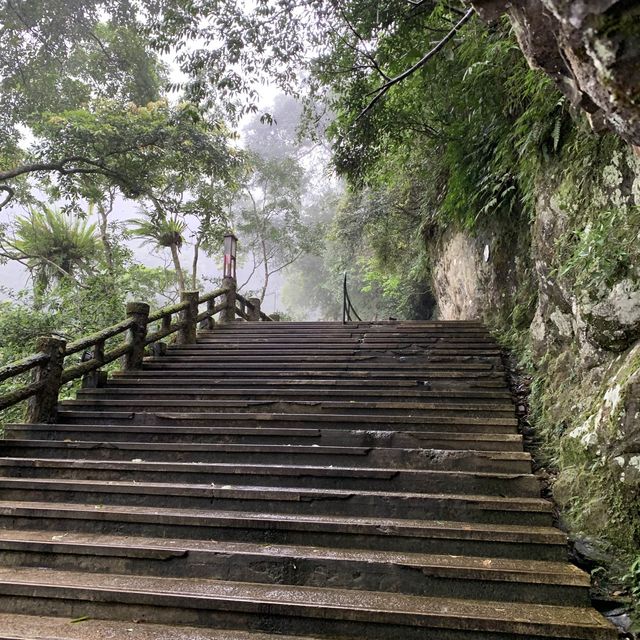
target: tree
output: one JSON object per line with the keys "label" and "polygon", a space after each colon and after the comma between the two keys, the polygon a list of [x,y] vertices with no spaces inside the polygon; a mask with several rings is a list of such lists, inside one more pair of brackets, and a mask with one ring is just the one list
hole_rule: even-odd
{"label": "tree", "polygon": [[98,243],[95,226],[86,220],[71,216],[43,204],[39,210],[32,209],[27,216],[16,218],[15,239],[2,238],[0,242],[1,255],[6,259],[16,260],[21,262],[28,268],[32,275],[36,300],[40,299],[53,282],[59,282],[64,278],[76,281],[77,272],[88,272],[97,259]]}
{"label": "tree", "polygon": [[146,3],[141,0],[96,0],[7,0],[0,8],[0,23],[3,27],[0,33],[0,110],[4,135],[16,124],[29,124],[43,112],[58,112],[77,108],[92,98],[107,98],[142,104],[158,99],[161,86],[164,82],[164,68],[141,31],[141,11]]}
{"label": "tree", "polygon": [[221,183],[230,179],[241,157],[230,145],[230,134],[223,124],[186,102],[174,107],[162,100],[142,106],[131,104],[125,106],[113,101],[97,100],[84,109],[46,115],[34,127],[37,140],[30,150],[30,161],[0,173],[0,189],[6,196],[0,207],[5,206],[15,195],[14,181],[33,175],[44,176],[53,198],[66,197],[74,207],[82,199],[101,200],[107,187],[115,187],[127,198],[144,197],[161,201],[181,198],[195,178],[201,175],[215,176]]}
{"label": "tree", "polygon": [[0,171],[24,161],[23,145],[28,138],[29,128],[39,121],[43,113],[57,113],[83,108],[89,101],[100,98],[142,104],[159,99],[161,88],[165,83],[165,69],[142,32],[139,11],[145,7],[145,0],[99,0],[95,2],[79,0],[6,0],[0,9]]}
{"label": "tree", "polygon": [[152,244],[157,248],[166,248],[170,249],[178,284],[179,292],[183,292],[185,288],[185,276],[180,261],[179,252],[184,242],[184,235],[186,228],[186,223],[175,216],[169,217],[163,214],[153,216],[147,214],[147,219],[129,220],[129,234],[144,240],[143,244]]}
{"label": "tree", "polygon": [[302,204],[303,171],[298,162],[291,158],[277,159],[267,159],[254,154],[249,157],[253,171],[244,189],[245,197],[239,204],[237,212],[237,228],[243,239],[243,247],[250,253],[253,264],[251,274],[240,288],[247,285],[256,271],[262,271],[262,285],[259,299],[264,300],[271,277],[293,263],[305,253],[312,250],[315,245],[314,229],[305,223]]}

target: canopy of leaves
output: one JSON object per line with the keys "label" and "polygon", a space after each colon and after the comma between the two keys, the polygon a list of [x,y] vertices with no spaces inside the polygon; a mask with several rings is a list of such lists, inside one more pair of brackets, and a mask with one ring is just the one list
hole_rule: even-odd
{"label": "canopy of leaves", "polygon": [[116,185],[125,197],[136,198],[144,195],[159,200],[182,199],[185,193],[205,176],[218,183],[230,183],[241,158],[231,145],[231,134],[221,123],[206,116],[189,102],[174,107],[161,100],[141,107],[130,103],[126,108],[114,101],[100,100],[91,104],[88,108],[46,115],[33,126],[38,139],[31,151],[32,162],[0,174],[0,181],[38,172],[48,175],[53,198],[68,197],[72,203],[81,198],[96,200],[102,197],[107,185]]}
{"label": "canopy of leaves", "polygon": [[17,135],[14,125],[36,123],[40,114],[47,111],[56,112],[77,108],[92,99],[100,97],[143,104],[158,99],[165,71],[145,38],[140,33],[140,2],[133,3],[128,0],[99,0],[95,2],[84,0],[7,0],[0,9],[0,134],[8,139]]}

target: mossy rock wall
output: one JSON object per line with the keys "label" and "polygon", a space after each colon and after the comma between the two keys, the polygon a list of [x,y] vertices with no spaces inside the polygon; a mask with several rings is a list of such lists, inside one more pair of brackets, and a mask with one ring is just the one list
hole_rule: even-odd
{"label": "mossy rock wall", "polygon": [[570,531],[598,537],[623,554],[638,555],[640,548],[640,161],[628,145],[613,143],[604,154],[584,160],[592,164],[584,175],[579,167],[567,171],[560,158],[542,169],[537,185],[533,218],[522,216],[469,230],[446,231],[431,242],[433,289],[439,302],[440,318],[452,319],[484,318],[519,355],[535,375],[530,406],[542,444],[539,454],[557,473],[553,491]]}

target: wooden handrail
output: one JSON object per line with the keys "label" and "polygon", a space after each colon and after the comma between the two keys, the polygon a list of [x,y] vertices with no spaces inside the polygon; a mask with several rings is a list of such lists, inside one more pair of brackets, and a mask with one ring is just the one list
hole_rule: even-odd
{"label": "wooden handrail", "polygon": [[[97,386],[107,375],[99,369],[119,358],[123,358],[123,370],[131,370],[141,367],[145,348],[173,334],[177,334],[176,342],[186,344],[195,342],[196,328],[214,329],[215,315],[225,313],[228,319],[237,315],[246,320],[255,321],[261,320],[270,321],[270,317],[260,311],[260,304],[258,299],[248,300],[235,293],[235,280],[225,286],[200,296],[198,292],[183,292],[181,301],[149,314],[149,306],[144,303],[128,303],[127,308],[127,318],[119,323],[68,344],[61,338],[44,338],[39,352],[18,361],[0,367],[0,383],[30,371],[33,379],[17,388],[0,395],[0,410],[29,399],[27,422],[52,422],[55,418],[59,390],[62,385],[82,377],[84,386]],[[86,354],[89,350],[93,350],[88,359],[64,368],[64,360],[69,356],[80,353]],[[120,343],[105,351],[106,342],[121,335],[123,339]],[[150,325],[158,322],[162,323],[156,331],[149,332]],[[250,311],[236,307],[236,299]],[[232,301],[233,309],[230,314],[228,307]],[[205,304],[206,308],[199,312],[199,306]]]}
{"label": "wooden handrail", "polygon": [[14,377],[32,369],[37,366],[48,363],[49,358],[48,354],[41,352],[9,364],[8,364],[0,368],[0,383],[12,377]]}
{"label": "wooden handrail", "polygon": [[110,338],[122,333],[131,327],[133,321],[129,318],[117,324],[78,340],[67,345],[65,349],[65,357],[76,353],[85,351],[89,348],[96,345],[100,341],[105,341]]}

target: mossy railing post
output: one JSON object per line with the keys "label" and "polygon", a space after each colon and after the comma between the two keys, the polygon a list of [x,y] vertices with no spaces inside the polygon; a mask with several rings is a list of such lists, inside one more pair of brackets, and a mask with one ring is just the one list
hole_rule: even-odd
{"label": "mossy railing post", "polygon": [[59,390],[61,386],[66,344],[66,340],[51,336],[38,338],[36,346],[37,351],[46,353],[48,357],[45,362],[33,369],[32,378],[32,383],[42,383],[40,390],[34,395],[28,399],[25,418],[26,423],[50,423],[55,421],[57,409]]}
{"label": "mossy railing post", "polygon": [[[102,371],[98,368],[84,375],[82,379],[82,388],[97,388],[102,386],[106,383],[107,373],[108,372]],[[92,354],[92,358],[100,367],[104,363],[105,345],[105,340],[99,340],[94,346]]]}
{"label": "mossy railing post", "polygon": [[128,318],[133,320],[133,325],[129,328],[127,336],[127,344],[129,348],[123,359],[122,364],[123,370],[128,371],[139,369],[142,367],[150,306],[142,302],[129,302],[126,307],[126,314]]}
{"label": "mossy railing post", "polygon": [[180,312],[180,319],[183,324],[177,335],[176,340],[177,344],[194,344],[196,341],[199,295],[199,291],[184,291],[181,295],[181,302],[185,303],[188,305],[184,310]]}
{"label": "mossy railing post", "polygon": [[250,321],[260,321],[261,317],[260,312],[261,314],[261,302],[259,298],[249,298],[248,301],[250,304],[248,308],[248,315]]}
{"label": "mossy railing post", "polygon": [[221,321],[226,323],[235,321],[236,314],[235,310],[236,304],[236,299],[237,283],[235,278],[225,277],[223,280],[223,287],[228,290],[224,298],[225,307],[221,314]]}
{"label": "mossy railing post", "polygon": [[200,328],[203,330],[215,330],[215,316],[216,298],[209,298],[206,303],[207,317],[200,324]]}
{"label": "mossy railing post", "polygon": [[224,237],[224,252],[223,275],[223,287],[228,289],[224,299],[225,307],[221,315],[221,321],[226,323],[235,321],[236,313],[236,294],[237,290],[236,269],[237,237],[231,233],[227,233]]}

